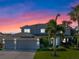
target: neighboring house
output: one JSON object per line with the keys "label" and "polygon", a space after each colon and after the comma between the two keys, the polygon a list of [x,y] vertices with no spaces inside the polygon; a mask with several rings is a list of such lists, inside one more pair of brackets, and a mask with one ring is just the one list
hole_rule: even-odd
{"label": "neighboring house", "polygon": [[71,30],[72,28],[68,26],[69,27],[65,27],[64,34],[66,36],[71,36]]}
{"label": "neighboring house", "polygon": [[67,43],[72,44],[75,39],[74,38],[75,30],[71,27],[67,25],[64,27],[64,38],[62,42],[65,43]]}

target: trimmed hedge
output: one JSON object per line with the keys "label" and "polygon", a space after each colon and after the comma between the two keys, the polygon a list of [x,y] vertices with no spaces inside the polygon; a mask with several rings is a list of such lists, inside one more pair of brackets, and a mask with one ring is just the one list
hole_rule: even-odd
{"label": "trimmed hedge", "polygon": [[[37,49],[37,51],[53,51],[55,49],[51,48],[39,48],[41,49]],[[60,51],[67,51],[67,49],[65,48],[58,48],[55,50]]]}

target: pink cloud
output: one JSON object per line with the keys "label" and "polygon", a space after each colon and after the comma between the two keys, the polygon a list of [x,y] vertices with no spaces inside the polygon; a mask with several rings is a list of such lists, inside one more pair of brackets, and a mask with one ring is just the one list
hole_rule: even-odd
{"label": "pink cloud", "polygon": [[[45,13],[47,12],[37,12],[35,13],[30,13],[26,14],[26,13],[15,18],[0,18],[0,32],[19,32],[20,31],[20,27],[24,26],[25,25],[29,25],[41,23],[46,23],[51,19],[55,19],[55,16],[57,15],[54,15],[49,12]],[[70,19],[69,16],[68,16],[64,14],[65,15],[61,15],[58,19],[57,23],[60,24],[61,24],[63,20],[69,20]]]}

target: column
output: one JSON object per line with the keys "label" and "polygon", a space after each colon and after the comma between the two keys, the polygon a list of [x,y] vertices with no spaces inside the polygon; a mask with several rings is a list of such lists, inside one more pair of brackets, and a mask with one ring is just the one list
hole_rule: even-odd
{"label": "column", "polygon": [[14,48],[16,51],[16,38],[14,38]]}
{"label": "column", "polygon": [[3,45],[3,48],[5,48],[5,39],[3,37],[2,41]]}
{"label": "column", "polygon": [[38,49],[40,46],[40,40],[41,39],[37,38],[37,43]]}

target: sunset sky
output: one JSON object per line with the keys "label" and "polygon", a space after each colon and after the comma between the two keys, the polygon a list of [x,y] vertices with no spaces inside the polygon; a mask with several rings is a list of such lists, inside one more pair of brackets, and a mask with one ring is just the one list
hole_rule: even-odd
{"label": "sunset sky", "polygon": [[[45,23],[49,21],[49,20],[53,18],[54,20],[57,13],[58,13],[62,14],[61,15],[58,20],[58,24],[59,24],[64,20],[69,20],[70,19],[68,15],[66,14],[71,11],[71,7],[79,3],[79,0],[0,0],[0,32],[7,33],[14,33],[15,31],[15,33],[20,31],[20,27],[24,26],[25,25],[29,25],[41,23]],[[76,26],[78,24],[74,23],[73,22],[72,26]]]}

